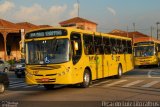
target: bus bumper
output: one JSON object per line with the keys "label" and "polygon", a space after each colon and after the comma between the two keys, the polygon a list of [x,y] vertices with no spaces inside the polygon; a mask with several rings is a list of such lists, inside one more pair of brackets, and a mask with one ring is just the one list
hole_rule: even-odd
{"label": "bus bumper", "polygon": [[81,82],[79,81],[75,81],[74,79],[75,77],[71,74],[73,73],[61,72],[63,73],[58,73],[53,76],[38,76],[32,75],[28,73],[27,72],[25,76],[26,82],[28,85],[35,85],[38,84],[36,85],[41,84],[75,84]]}

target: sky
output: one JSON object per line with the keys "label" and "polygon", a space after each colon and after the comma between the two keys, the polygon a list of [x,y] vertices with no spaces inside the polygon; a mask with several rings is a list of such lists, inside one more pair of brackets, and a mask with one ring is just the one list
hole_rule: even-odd
{"label": "sky", "polygon": [[[160,22],[160,0],[0,0],[0,19],[2,19],[10,21],[15,23],[22,22],[29,22],[38,25],[43,25],[59,26],[59,22],[78,16],[78,1],[79,3],[79,17],[81,17],[92,21],[97,23],[98,25],[97,30],[101,32],[109,32],[115,29],[118,29],[126,31],[134,31],[133,22],[135,25],[135,30],[141,32],[145,34],[151,35],[151,26],[153,27],[152,34],[154,36],[156,36],[156,32],[157,28],[156,22]],[[160,29],[160,24],[159,27]]]}

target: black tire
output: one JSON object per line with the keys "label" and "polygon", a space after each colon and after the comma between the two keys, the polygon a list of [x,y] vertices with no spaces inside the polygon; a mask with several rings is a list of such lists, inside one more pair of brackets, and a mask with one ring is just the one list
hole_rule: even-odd
{"label": "black tire", "polygon": [[21,78],[23,76],[21,75],[16,74],[17,79],[18,78]]}
{"label": "black tire", "polygon": [[80,85],[80,87],[85,88],[89,87],[89,86],[91,82],[91,75],[89,71],[90,70],[85,69],[83,77],[83,81]]}
{"label": "black tire", "polygon": [[6,66],[4,69],[4,72],[8,72],[8,68]]}
{"label": "black tire", "polygon": [[117,75],[116,74],[115,78],[120,79],[121,78],[123,73],[122,66],[120,65],[118,66]]}
{"label": "black tire", "polygon": [[157,67],[160,67],[160,62],[158,62]]}
{"label": "black tire", "polygon": [[51,90],[55,88],[53,87],[56,85],[52,84],[44,84],[44,88],[47,90]]}
{"label": "black tire", "polygon": [[0,93],[3,93],[5,90],[5,85],[2,83],[0,83]]}

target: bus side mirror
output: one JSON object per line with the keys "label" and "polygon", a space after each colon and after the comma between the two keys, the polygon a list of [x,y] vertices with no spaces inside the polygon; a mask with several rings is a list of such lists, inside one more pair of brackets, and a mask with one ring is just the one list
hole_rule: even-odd
{"label": "bus side mirror", "polygon": [[77,51],[78,49],[78,42],[75,42],[74,40],[74,50]]}
{"label": "bus side mirror", "polygon": [[77,49],[78,51],[78,42],[75,42],[74,40],[73,45],[73,49],[74,47],[73,51],[74,57],[76,54]]}

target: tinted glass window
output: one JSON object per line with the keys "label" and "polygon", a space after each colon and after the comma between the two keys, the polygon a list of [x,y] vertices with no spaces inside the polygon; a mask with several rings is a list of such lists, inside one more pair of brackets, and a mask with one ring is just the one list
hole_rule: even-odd
{"label": "tinted glass window", "polygon": [[94,54],[94,44],[93,35],[85,34],[83,34],[84,47],[84,51],[86,55],[90,55]]}
{"label": "tinted glass window", "polygon": [[102,40],[102,36],[95,36],[94,39],[95,53],[98,54],[103,54],[103,47]]}
{"label": "tinted glass window", "polygon": [[110,42],[109,38],[105,37],[103,39],[104,51],[105,54],[110,54],[111,52]]}

